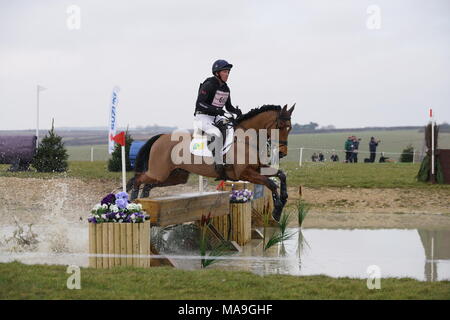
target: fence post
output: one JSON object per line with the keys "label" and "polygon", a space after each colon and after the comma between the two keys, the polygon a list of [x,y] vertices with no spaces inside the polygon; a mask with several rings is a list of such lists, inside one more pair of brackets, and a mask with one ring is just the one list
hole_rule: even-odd
{"label": "fence post", "polygon": [[303,147],[300,148],[299,162],[299,166],[302,166],[302,161]]}
{"label": "fence post", "polygon": [[203,176],[199,175],[199,191],[201,194],[204,190],[203,181]]}
{"label": "fence post", "polygon": [[94,149],[95,148],[91,147],[91,162],[93,162],[93,153]]}
{"label": "fence post", "polygon": [[415,149],[413,149],[413,157],[412,162],[414,165],[415,161],[415,152],[416,154]]}

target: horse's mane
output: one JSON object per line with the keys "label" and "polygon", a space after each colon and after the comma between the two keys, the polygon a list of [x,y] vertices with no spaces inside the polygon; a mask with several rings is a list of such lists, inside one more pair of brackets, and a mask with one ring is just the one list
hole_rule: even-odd
{"label": "horse's mane", "polygon": [[251,118],[263,112],[270,111],[279,111],[281,110],[281,106],[277,105],[263,105],[263,106],[256,108],[251,109],[250,111],[244,114],[240,117],[238,118],[236,122],[239,123],[246,120]]}

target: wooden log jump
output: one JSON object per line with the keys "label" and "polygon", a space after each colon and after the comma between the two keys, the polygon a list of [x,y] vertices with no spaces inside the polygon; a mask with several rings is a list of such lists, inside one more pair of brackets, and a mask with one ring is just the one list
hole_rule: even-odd
{"label": "wooden log jump", "polygon": [[187,193],[170,196],[151,198],[142,198],[136,199],[136,202],[141,204],[143,208],[150,216],[150,220],[152,225],[163,227],[171,225],[201,220],[202,215],[207,216],[210,212],[212,217],[227,215],[229,212],[229,191],[224,191],[220,192]]}

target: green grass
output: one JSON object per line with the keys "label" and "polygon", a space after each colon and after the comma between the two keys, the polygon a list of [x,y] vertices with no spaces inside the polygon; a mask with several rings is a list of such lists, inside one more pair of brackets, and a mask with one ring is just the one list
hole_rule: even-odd
{"label": "green grass", "polygon": [[[381,139],[377,152],[391,152],[400,153],[410,143],[417,152],[421,152],[423,147],[424,133],[416,130],[394,130],[392,131],[375,131],[353,132],[345,132],[310,134],[291,134],[289,137],[289,146],[290,150],[286,160],[291,161],[298,162],[299,158],[299,150],[295,150],[300,147],[307,148],[312,148],[317,150],[303,149],[303,161],[310,161],[312,153],[322,151],[328,161],[331,154],[329,149],[342,150],[344,147],[344,143],[348,136],[353,135],[362,138],[359,148],[360,152],[369,152],[368,144],[371,136]],[[67,146],[70,161],[90,161],[91,157],[91,147],[94,147],[94,161],[106,161],[110,156],[107,151],[107,144],[101,144],[99,145]],[[450,148],[450,133],[439,133],[439,148]],[[369,157],[367,153],[360,153],[359,157],[359,161]],[[346,157],[343,152],[337,152],[341,161]],[[386,154],[393,159],[398,160],[400,155]],[[379,155],[376,156],[378,161]]]}
{"label": "green grass", "polygon": [[[288,186],[296,186],[301,185],[316,188],[322,187],[385,188],[423,188],[446,189],[450,190],[450,185],[431,185],[427,183],[417,182],[415,177],[419,169],[420,164],[404,163],[359,163],[355,164],[335,163],[304,163],[300,168],[296,162],[287,162],[282,160],[281,165],[281,169],[285,171],[287,175]],[[84,161],[69,161],[69,170],[65,173],[39,173],[34,171],[24,172],[7,172],[8,165],[0,165],[0,177],[39,178],[45,179],[54,178],[79,178],[85,180],[113,180],[119,183],[121,182],[121,172],[108,172],[107,167],[107,162],[101,161],[88,162]],[[194,186],[198,184],[198,176],[192,173],[187,184]],[[208,179],[210,184],[215,185],[218,183],[212,179]],[[131,178],[133,174],[132,172],[127,172],[127,179]]]}
{"label": "green grass", "polygon": [[421,282],[411,279],[381,279],[381,290],[368,290],[365,279],[335,278],[323,276],[308,276],[300,277],[281,275],[260,276],[246,272],[218,270],[206,270],[187,271],[165,268],[142,269],[138,268],[119,268],[102,270],[86,268],[81,268],[81,290],[68,290],[66,284],[69,277],[64,266],[26,265],[16,262],[0,264],[0,299],[177,299],[342,299],[450,299],[450,282]]}
{"label": "green grass", "polygon": [[66,147],[69,157],[69,161],[90,161],[91,157],[91,146],[93,149],[93,161],[106,161],[111,157],[108,153],[108,147],[105,143],[104,145],[96,145],[88,146],[90,145],[76,146],[68,146]]}
{"label": "green grass", "polygon": [[297,163],[289,162],[281,162],[281,169],[286,172],[288,186],[294,186],[301,185],[314,188],[325,187],[342,187],[375,188],[425,188],[446,189],[450,190],[450,185],[429,185],[431,184],[416,181],[415,177],[419,170],[420,164],[404,163],[358,163],[354,164],[338,163],[304,163],[300,168]]}
{"label": "green grass", "polygon": [[[316,149],[317,150],[303,149],[303,161],[311,161],[311,155],[316,152],[322,151],[328,161],[331,155],[331,150],[325,150],[328,149],[343,150],[345,142],[348,136],[355,135],[362,139],[360,143],[358,160],[363,162],[365,158],[369,158],[369,154],[364,152],[369,152],[368,144],[372,136],[382,140],[377,149],[377,156],[376,161],[378,161],[380,152],[390,152],[401,153],[408,144],[411,144],[416,151],[420,153],[422,151],[424,140],[424,133],[416,130],[395,130],[391,131],[374,131],[352,132],[345,132],[310,134],[297,134],[289,136],[289,151],[286,160],[299,162],[299,150],[294,150],[299,147]],[[439,133],[439,148],[447,149],[450,148],[450,133]],[[387,156],[395,160],[399,160],[400,154],[387,154]],[[337,152],[340,161],[346,160],[344,152]],[[416,161],[419,161],[417,156]]]}

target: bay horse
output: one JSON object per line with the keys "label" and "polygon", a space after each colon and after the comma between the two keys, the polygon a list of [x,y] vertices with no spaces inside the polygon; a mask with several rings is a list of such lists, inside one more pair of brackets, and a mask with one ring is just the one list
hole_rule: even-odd
{"label": "bay horse", "polygon": [[[278,222],[288,197],[285,174],[282,170],[271,168],[269,164],[261,162],[259,156],[256,162],[249,161],[251,150],[260,156],[258,146],[245,139],[238,139],[237,134],[240,129],[244,134],[250,130],[257,132],[266,128],[270,140],[270,133],[275,129],[278,133],[279,141],[274,142],[278,143],[279,157],[285,157],[288,153],[288,135],[291,130],[291,115],[295,107],[295,103],[288,111],[287,106],[266,105],[251,110],[234,121],[234,140],[230,150],[238,155],[230,164],[227,160],[227,165],[225,170],[228,180],[236,181],[241,180],[263,185],[271,190],[274,207],[272,217]],[[192,137],[191,132],[177,133],[182,139],[173,140],[174,133],[168,134],[158,134],[149,139],[138,153],[135,166],[135,176],[127,182],[127,191],[132,190],[130,200],[137,199],[140,185],[145,184],[143,197],[148,197],[150,190],[155,187],[161,187],[187,183],[190,172],[206,177],[219,178],[212,162],[204,163],[207,157],[196,156],[189,152],[189,144]],[[181,162],[173,160],[174,148],[178,148],[184,143],[185,149],[181,148],[178,155],[187,161]],[[245,161],[238,161],[240,148],[245,146]],[[278,177],[280,181],[280,195],[278,195],[278,185],[268,177]],[[266,174],[261,174],[261,168],[270,168],[270,171],[265,170]]]}

